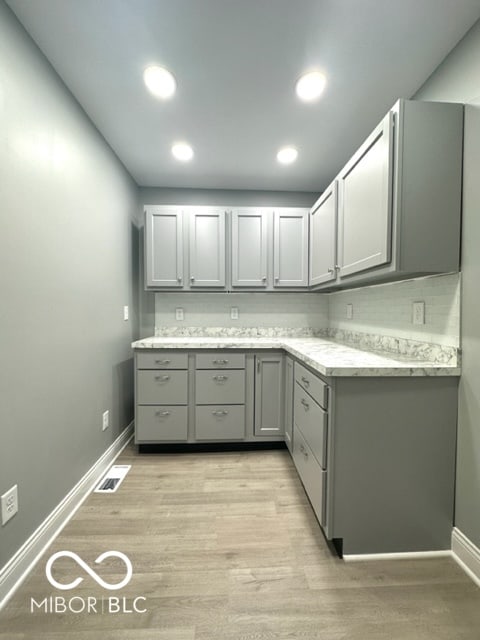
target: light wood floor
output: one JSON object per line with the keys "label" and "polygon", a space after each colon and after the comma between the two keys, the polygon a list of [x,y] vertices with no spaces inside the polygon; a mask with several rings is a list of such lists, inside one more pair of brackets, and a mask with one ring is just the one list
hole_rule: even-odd
{"label": "light wood floor", "polygon": [[[286,450],[271,451],[138,456],[132,444],[118,461],[134,465],[118,492],[110,495],[92,494],[38,564],[33,572],[0,614],[0,640],[255,640],[278,639],[367,640],[480,640],[480,591],[449,558],[430,560],[346,563],[330,554]],[[119,592],[105,592],[71,560],[60,560],[55,565],[55,577],[66,582],[83,575],[83,583],[71,591],[56,591],[45,579],[45,564],[53,552],[66,549],[79,554],[92,568],[97,555],[111,549],[124,552],[133,564],[133,580]],[[32,596],[37,601],[50,596],[102,597],[107,594],[129,599],[145,596],[147,613],[77,613],[53,614],[29,610]],[[113,582],[121,580],[120,561],[111,561],[96,568],[99,575]]]}

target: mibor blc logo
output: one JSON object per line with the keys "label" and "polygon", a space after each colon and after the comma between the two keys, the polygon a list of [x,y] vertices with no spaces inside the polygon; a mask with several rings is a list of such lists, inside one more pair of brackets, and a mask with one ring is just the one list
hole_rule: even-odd
{"label": "mibor blc logo", "polygon": [[[135,613],[144,613],[148,610],[144,606],[146,598],[142,596],[131,598],[110,596],[106,597],[86,596],[81,595],[68,598],[61,596],[49,596],[38,602],[31,597],[30,612],[41,611],[45,613],[86,613],[90,614]],[[99,565],[108,558],[119,558],[125,566],[125,576],[118,582],[111,583],[105,580],[94,570],[77,554],[71,551],[63,550],[53,554],[47,562],[45,572],[49,583],[55,588],[63,591],[72,590],[82,583],[84,578],[78,575],[69,582],[60,582],[52,576],[52,567],[59,558],[69,558],[101,587],[109,591],[119,590],[129,583],[133,574],[133,569],[131,561],[124,553],[117,551],[107,551],[99,555],[94,562]]]}

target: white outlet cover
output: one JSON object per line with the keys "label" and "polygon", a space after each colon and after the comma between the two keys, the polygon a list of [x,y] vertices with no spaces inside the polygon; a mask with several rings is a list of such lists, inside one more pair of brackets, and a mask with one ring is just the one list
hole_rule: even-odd
{"label": "white outlet cover", "polygon": [[235,320],[239,318],[239,312],[238,307],[231,307],[231,314],[230,312],[231,319],[235,319]]}
{"label": "white outlet cover", "polygon": [[123,308],[123,317],[124,321],[128,321],[129,319],[129,309],[128,305],[125,305]]}
{"label": "white outlet cover", "polygon": [[348,303],[346,306],[346,315],[347,319],[353,319],[353,305],[352,303]]}
{"label": "white outlet cover", "polygon": [[2,526],[6,524],[18,511],[18,487],[19,486],[15,485],[0,497],[1,507],[1,516]]}
{"label": "white outlet cover", "polygon": [[106,430],[109,426],[109,409],[102,414],[102,431]]}
{"label": "white outlet cover", "polygon": [[425,325],[425,302],[423,301],[412,302],[412,320],[413,324],[418,325]]}
{"label": "white outlet cover", "polygon": [[175,311],[175,319],[178,320],[184,320],[184,309],[182,308],[176,308]]}

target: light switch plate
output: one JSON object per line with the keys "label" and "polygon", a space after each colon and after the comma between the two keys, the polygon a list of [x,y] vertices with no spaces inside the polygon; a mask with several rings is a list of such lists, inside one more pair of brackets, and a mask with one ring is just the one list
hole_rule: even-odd
{"label": "light switch plate", "polygon": [[412,302],[412,320],[413,324],[417,325],[421,325],[425,324],[425,302],[423,301]]}
{"label": "light switch plate", "polygon": [[239,317],[239,312],[238,307],[231,307],[231,311],[230,316],[231,314],[231,319],[237,320]]}
{"label": "light switch plate", "polygon": [[128,321],[129,319],[129,309],[128,305],[125,305],[123,308],[123,317],[124,321]]}
{"label": "light switch plate", "polygon": [[180,321],[184,320],[184,309],[182,308],[176,308],[175,311],[175,319]]}

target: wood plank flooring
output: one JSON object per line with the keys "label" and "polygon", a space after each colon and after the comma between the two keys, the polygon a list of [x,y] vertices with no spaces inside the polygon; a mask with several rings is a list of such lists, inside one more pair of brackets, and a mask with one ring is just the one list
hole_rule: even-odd
{"label": "wood plank flooring", "polygon": [[[131,444],[117,461],[134,465],[116,494],[92,494],[72,519],[0,615],[0,640],[321,640],[480,640],[480,591],[449,558],[346,563],[332,555],[322,535],[286,450],[164,455],[139,455]],[[73,551],[110,583],[119,582],[125,574],[121,560],[111,558],[96,566],[93,560],[105,550],[118,550],[128,555],[133,565],[133,578],[121,591],[105,591],[71,559],[59,559],[52,570],[57,581],[69,582],[79,575],[85,579],[73,591],[58,591],[46,581],[45,566],[50,555],[59,550]],[[126,598],[124,609],[130,610],[133,599],[142,596],[139,607],[148,609],[143,613],[114,612],[48,613],[35,607],[31,613],[31,598],[38,602],[51,596],[73,598],[73,609],[81,608],[82,599],[95,598],[97,604],[106,597]]]}

